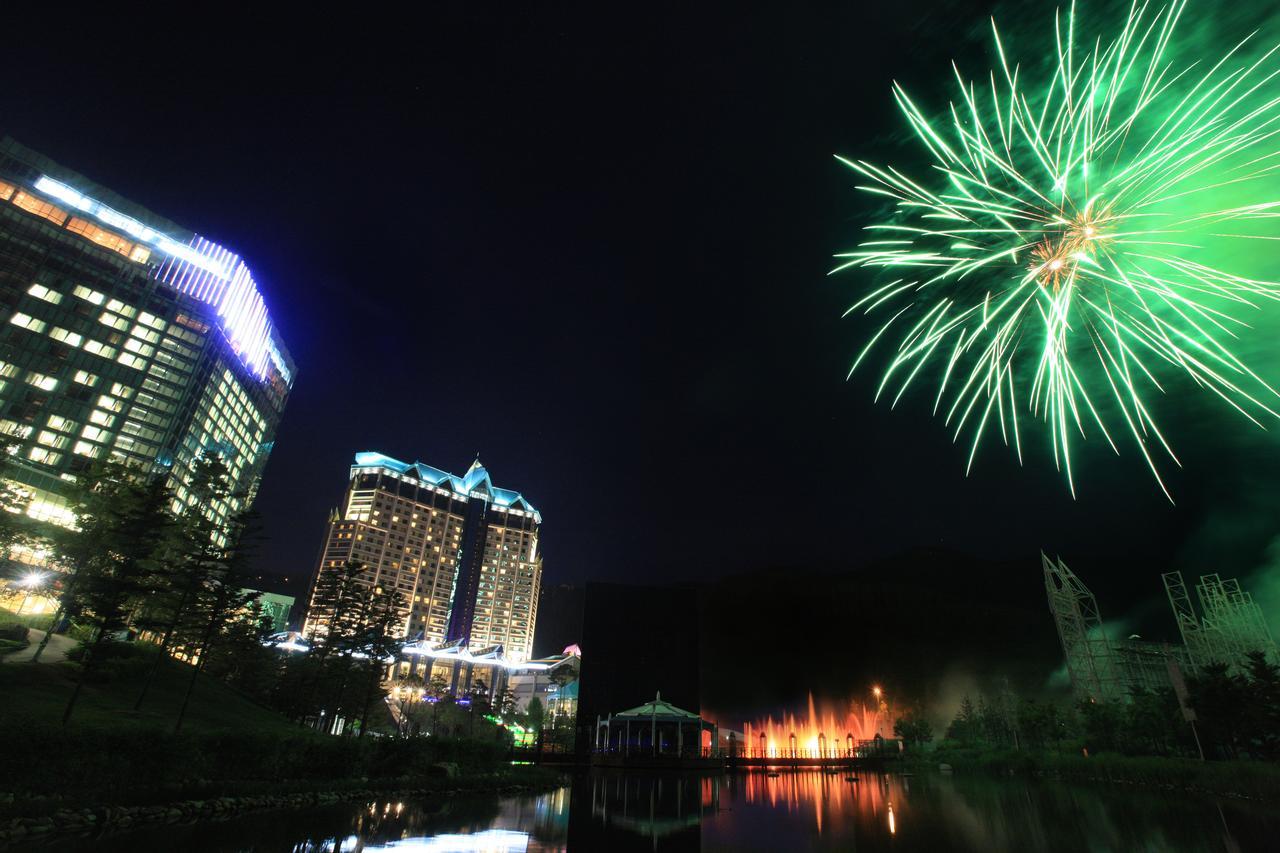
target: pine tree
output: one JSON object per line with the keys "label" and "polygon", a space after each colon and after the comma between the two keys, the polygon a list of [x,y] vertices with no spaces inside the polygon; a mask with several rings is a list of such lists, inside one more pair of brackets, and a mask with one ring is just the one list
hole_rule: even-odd
{"label": "pine tree", "polygon": [[224,544],[231,531],[218,520],[213,508],[222,505],[230,495],[228,469],[217,454],[209,453],[197,460],[186,484],[188,499],[178,514],[167,542],[159,582],[147,613],[145,627],[160,634],[160,650],[148,672],[134,705],[135,711],[140,709],[160,669],[169,659],[171,650],[203,588],[218,573],[226,555]]}
{"label": "pine tree", "polygon": [[[368,606],[364,597],[368,586],[363,577],[367,569],[364,563],[349,559],[342,566],[320,572],[313,594],[308,620],[310,628],[311,656],[316,660],[312,673],[314,680],[309,693],[308,709],[319,704],[322,713],[332,711],[325,725],[326,730],[334,730],[346,692],[353,661],[350,653],[357,650],[362,608]],[[329,689],[325,687],[330,681],[336,685]]]}
{"label": "pine tree", "polygon": [[364,692],[360,718],[360,736],[363,737],[367,729],[369,710],[375,695],[380,689],[388,660],[394,661],[401,651],[405,643],[403,622],[400,614],[403,603],[400,595],[393,590],[375,588],[364,593],[359,611],[361,624],[358,629],[357,638],[352,647],[352,653],[361,655],[367,664],[367,671],[364,675]]}
{"label": "pine tree", "polygon": [[246,589],[252,577],[249,565],[251,539],[244,534],[251,526],[253,516],[247,512],[238,515],[228,523],[223,545],[218,546],[216,539],[213,548],[208,554],[208,571],[191,603],[188,622],[195,630],[187,647],[198,660],[192,671],[175,723],[175,733],[181,730],[198,677],[229,623],[242,617],[248,607],[260,597],[261,593]]}
{"label": "pine tree", "polygon": [[72,508],[78,523],[76,529],[61,531],[52,542],[61,560],[73,568],[73,576],[64,595],[67,610],[92,626],[92,638],[83,650],[80,675],[63,715],[63,723],[67,723],[78,700],[85,679],[101,662],[105,644],[111,642],[115,634],[129,627],[131,617],[143,595],[154,580],[160,546],[169,529],[166,511],[171,496],[161,476],[139,479],[119,464],[109,463],[93,469],[78,485]]}

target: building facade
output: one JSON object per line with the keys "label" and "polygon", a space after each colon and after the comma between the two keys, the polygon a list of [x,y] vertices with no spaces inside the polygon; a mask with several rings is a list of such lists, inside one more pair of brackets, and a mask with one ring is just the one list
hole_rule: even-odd
{"label": "building facade", "polygon": [[[501,648],[505,661],[519,663],[531,657],[543,564],[538,549],[541,515],[520,493],[496,487],[477,458],[463,477],[420,463],[409,464],[372,452],[357,453],[341,508],[330,518],[317,574],[338,569],[350,559],[368,566],[359,582],[397,591],[402,602],[403,636],[425,647],[448,644],[464,650]],[[324,617],[311,607],[305,634],[320,628]]]}
{"label": "building facade", "polygon": [[243,589],[243,593],[257,593],[258,597],[254,601],[261,617],[269,621],[270,632],[274,634],[287,631],[292,609],[295,603],[295,597],[283,594],[249,589]]}
{"label": "building facade", "polygon": [[235,496],[212,509],[219,517],[240,510],[253,500],[293,381],[294,367],[247,267],[234,253],[159,217],[7,138],[0,140],[0,428],[19,442],[8,475],[26,495],[25,511],[34,519],[65,525],[72,523],[67,486],[98,460],[115,460],[147,472],[167,473],[179,507],[187,498],[185,486],[193,462],[204,453],[217,452],[228,468]]}

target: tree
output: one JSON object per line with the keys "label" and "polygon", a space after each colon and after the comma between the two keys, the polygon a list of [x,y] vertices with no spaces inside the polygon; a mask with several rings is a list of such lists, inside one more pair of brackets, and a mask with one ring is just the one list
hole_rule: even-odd
{"label": "tree", "polygon": [[530,699],[525,713],[526,727],[540,736],[543,728],[545,713],[545,709],[539,697],[535,696]]}
{"label": "tree", "polygon": [[21,449],[21,439],[12,432],[0,431],[0,557],[7,559],[13,548],[26,543],[33,538],[34,528],[26,513],[30,500],[29,493],[10,480],[13,472],[14,460]]}
{"label": "tree", "polygon": [[1223,757],[1231,759],[1239,756],[1242,733],[1247,725],[1246,709],[1248,705],[1249,685],[1246,677],[1232,672],[1231,667],[1225,663],[1217,662],[1205,665],[1187,680],[1190,703],[1197,713],[1199,730],[1211,747],[1216,747]]}
{"label": "tree", "polygon": [[1280,667],[1269,663],[1263,651],[1248,653],[1246,667],[1248,682],[1242,724],[1249,743],[1250,752],[1267,759],[1274,760],[1280,757]]}
{"label": "tree", "polygon": [[275,681],[280,677],[281,667],[277,652],[263,643],[273,630],[270,615],[264,611],[259,601],[251,601],[242,612],[223,625],[218,643],[209,650],[203,673],[227,683],[241,691],[262,701],[269,700]]}
{"label": "tree", "polygon": [[360,718],[360,736],[363,737],[367,728],[369,711],[375,694],[380,689],[388,660],[394,662],[404,646],[402,610],[403,601],[400,595],[392,589],[373,588],[365,591],[360,599],[359,620],[355,638],[350,647],[350,654],[363,656],[367,671],[364,675],[364,692]]}
{"label": "tree", "polygon": [[64,594],[67,611],[86,620],[93,627],[92,639],[87,643],[81,661],[79,678],[62,716],[64,725],[70,718],[86,677],[102,660],[104,644],[114,641],[114,635],[128,627],[133,610],[154,576],[158,549],[169,528],[166,510],[171,496],[161,476],[138,479],[119,464],[109,463],[94,469],[78,483],[72,508],[78,524],[75,529],[61,531],[52,541],[60,559],[73,567],[74,575]]}
{"label": "tree", "polygon": [[914,711],[911,711],[897,720],[894,725],[894,735],[912,746],[922,747],[934,739],[932,727],[928,720]]}
{"label": "tree", "polygon": [[[307,691],[308,700],[305,704],[304,717],[318,708],[322,713],[331,709],[336,712],[327,720],[326,728],[331,729],[336,725],[337,707],[341,705],[352,661],[348,652],[357,632],[364,588],[362,581],[367,565],[357,560],[348,560],[339,567],[325,567],[317,578],[308,617],[310,654],[315,664],[310,669],[313,680]],[[326,685],[332,681],[337,689],[326,690]]]}
{"label": "tree", "polygon": [[515,708],[516,698],[509,685],[504,685],[494,698],[493,705],[495,712],[505,720],[503,721],[509,721]]}
{"label": "tree", "polygon": [[1051,744],[1056,744],[1061,738],[1063,721],[1057,707],[1051,703],[1037,701],[1033,699],[1025,699],[1018,706],[1016,720],[1023,743],[1028,747],[1035,749],[1047,748]]}
{"label": "tree", "polygon": [[134,710],[140,709],[160,668],[169,658],[171,649],[200,594],[207,584],[214,582],[226,557],[226,539],[231,532],[215,513],[214,508],[223,505],[230,494],[229,471],[216,453],[207,453],[197,460],[185,485],[188,497],[172,526],[172,534],[166,543],[165,555],[150,605],[144,612],[144,626],[160,634],[160,652],[149,669],[134,705]]}
{"label": "tree", "polygon": [[1126,717],[1124,706],[1117,702],[1100,702],[1087,700],[1080,703],[1079,711],[1086,748],[1092,753],[1108,751],[1123,751]]}
{"label": "tree", "polygon": [[577,679],[578,675],[576,670],[571,663],[564,663],[550,670],[548,678],[556,688],[555,698],[556,702],[552,715],[552,726],[557,728],[563,713],[563,699],[562,692],[565,687]]}
{"label": "tree", "polygon": [[224,534],[212,542],[208,554],[207,572],[191,602],[188,622],[192,630],[185,644],[192,657],[196,658],[175,722],[174,733],[181,730],[197,680],[210,655],[221,639],[228,623],[242,617],[246,609],[262,594],[245,588],[253,576],[249,564],[249,549],[245,534],[254,516],[244,511],[229,521]]}
{"label": "tree", "polygon": [[946,734],[947,739],[969,744],[977,741],[980,736],[980,721],[976,710],[969,696],[965,695],[958,713],[948,727]]}
{"label": "tree", "polygon": [[449,691],[449,681],[445,676],[437,672],[433,672],[428,681],[426,687],[426,692],[431,696],[437,699],[443,698]]}

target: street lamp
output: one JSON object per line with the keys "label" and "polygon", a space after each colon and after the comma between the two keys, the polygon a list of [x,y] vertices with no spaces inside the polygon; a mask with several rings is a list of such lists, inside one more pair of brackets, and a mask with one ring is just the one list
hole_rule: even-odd
{"label": "street lamp", "polygon": [[42,585],[48,577],[46,573],[40,572],[31,572],[21,578],[18,583],[19,586],[27,590],[22,601],[15,615],[20,615],[27,602],[35,590]]}

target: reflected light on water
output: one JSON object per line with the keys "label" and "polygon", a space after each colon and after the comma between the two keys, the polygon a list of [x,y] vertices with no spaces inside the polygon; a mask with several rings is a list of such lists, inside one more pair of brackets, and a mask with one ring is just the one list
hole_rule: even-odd
{"label": "reflected light on water", "polygon": [[526,853],[529,843],[529,835],[523,832],[495,829],[468,834],[444,834],[426,838],[409,838],[393,841],[383,845],[364,845],[362,849],[367,853],[377,853],[382,850],[391,853]]}
{"label": "reflected light on water", "polygon": [[850,770],[833,773],[803,770],[792,772],[784,772],[773,779],[762,773],[747,773],[742,779],[742,791],[749,804],[767,804],[770,808],[795,813],[812,809],[816,828],[822,833],[826,816],[847,817],[858,812],[878,814],[886,807],[886,781],[874,774],[850,775]]}

